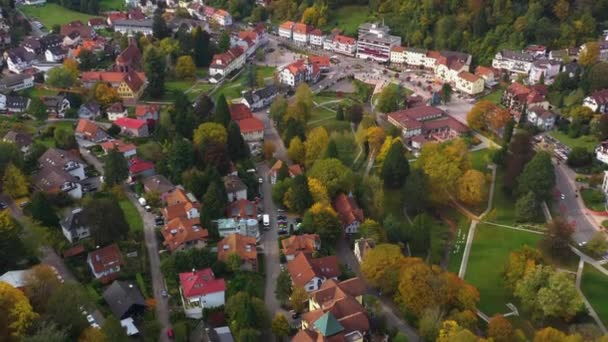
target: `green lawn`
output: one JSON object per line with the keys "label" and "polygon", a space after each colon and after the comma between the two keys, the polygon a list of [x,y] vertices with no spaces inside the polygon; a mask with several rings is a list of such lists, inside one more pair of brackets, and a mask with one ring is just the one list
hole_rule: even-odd
{"label": "green lawn", "polygon": [[256,70],[258,75],[260,75],[265,78],[273,77],[275,72],[277,71],[277,68],[273,67],[265,66],[257,66]]}
{"label": "green lawn", "polygon": [[125,199],[118,202],[121,208],[130,227],[131,231],[138,232],[143,232],[143,222],[141,217],[137,209],[129,199]]}
{"label": "green lawn", "polygon": [[480,310],[489,316],[499,313],[504,313],[510,310],[504,305],[513,301],[504,285],[502,274],[511,252],[525,245],[536,246],[542,235],[489,225],[479,224],[477,228],[470,255],[465,280],[478,288],[480,295],[480,302],[478,306]]}
{"label": "green lawn", "polygon": [[558,131],[554,131],[549,134],[553,137],[570,148],[578,147],[582,147],[587,149],[588,151],[592,152],[595,148],[599,142],[594,136],[581,136],[575,139],[571,138],[565,133]]}
{"label": "green lawn", "polygon": [[608,289],[608,277],[596,270],[593,266],[586,264],[584,268],[581,285],[581,289],[597,313],[604,324],[608,324],[608,296],[606,296],[606,289]]}
{"label": "green lawn", "polygon": [[369,6],[361,6],[354,5],[350,6],[342,6],[332,12],[332,15],[325,28],[327,32],[337,27],[343,30],[346,35],[356,36],[357,34],[359,25],[367,21],[370,14]]}
{"label": "green lawn", "polygon": [[486,149],[478,150],[470,153],[470,157],[473,168],[479,171],[486,173],[490,173],[491,170],[486,167],[491,163],[490,157],[493,151],[492,149]]}
{"label": "green lawn", "polygon": [[336,115],[336,113],[322,107],[317,107],[312,110],[311,117],[309,121],[313,124],[316,123],[313,121],[329,118],[334,118]]}
{"label": "green lawn", "polygon": [[449,216],[449,218],[452,222],[456,223],[458,230],[453,233],[453,240],[452,249],[450,252],[448,266],[448,271],[458,274],[460,268],[465,245],[471,222],[469,218],[459,212],[453,209]]}
{"label": "green lawn", "polygon": [[307,129],[311,129],[320,126],[324,126],[329,133],[336,131],[348,131],[351,129],[350,122],[344,121],[339,121],[334,118],[329,119],[321,121],[308,125]]}
{"label": "green lawn", "polygon": [[125,2],[122,0],[100,0],[99,4],[100,6],[100,11],[119,10],[123,10],[125,7]]}
{"label": "green lawn", "polygon": [[493,201],[493,209],[491,214],[486,219],[492,222],[508,225],[512,225],[515,224],[515,200],[506,194],[503,189],[504,177],[504,171],[498,167],[496,175],[496,182]]}
{"label": "green lawn", "polygon": [[487,100],[499,105],[500,105],[500,101],[502,96],[504,92],[504,88],[503,87],[499,87],[487,95],[479,99],[482,100]]}
{"label": "green lawn", "polygon": [[[91,15],[74,11],[53,3],[47,3],[40,6],[23,6],[19,8],[24,14],[31,18],[39,21],[49,30],[55,25],[63,25],[75,20],[79,20],[86,24],[89,19],[97,16]],[[111,0],[115,2],[120,0]]]}
{"label": "green lawn", "polygon": [[587,188],[589,189],[584,189],[580,191],[582,197],[586,207],[592,210],[597,211],[604,211],[606,207],[604,194],[600,190]]}

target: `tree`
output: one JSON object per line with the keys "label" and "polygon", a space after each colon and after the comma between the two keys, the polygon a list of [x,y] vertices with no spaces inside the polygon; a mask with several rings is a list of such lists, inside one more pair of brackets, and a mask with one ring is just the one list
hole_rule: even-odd
{"label": "tree", "polygon": [[398,142],[393,144],[392,144],[382,164],[381,175],[384,181],[385,186],[395,188],[401,187],[406,181],[409,171],[409,163],[405,156],[405,151],[402,142]]}
{"label": "tree", "polygon": [[579,146],[575,146],[577,147],[573,147],[568,155],[567,164],[572,167],[582,167],[587,166],[591,164],[593,160],[593,155],[585,147]]}
{"label": "tree", "polygon": [[534,338],[533,342],[575,342],[582,341],[582,337],[578,334],[568,335],[563,332],[552,327],[546,327],[542,329],[535,332]]}
{"label": "tree", "polygon": [[373,126],[368,128],[367,128],[365,132],[366,140],[369,146],[370,151],[376,152],[380,150],[384,142],[386,135],[384,131],[385,130],[378,126]]}
{"label": "tree", "polygon": [[561,219],[555,219],[547,224],[547,231],[541,243],[551,254],[558,257],[566,255],[568,252],[572,234],[574,233],[574,227],[569,223]]}
{"label": "tree", "polygon": [[287,208],[294,212],[300,213],[304,213],[312,204],[312,197],[308,187],[307,178],[302,175],[298,175],[294,177],[289,188],[284,195],[284,203]]}
{"label": "tree", "polygon": [[244,292],[239,292],[233,296],[229,297],[225,306],[225,311],[228,315],[230,319],[230,327],[234,334],[238,336],[242,330],[252,329],[261,330],[270,327],[270,320],[268,312],[263,301]]}
{"label": "tree", "polygon": [[84,208],[86,220],[90,228],[91,235],[96,244],[103,245],[120,240],[126,237],[129,231],[129,226],[125,218],[124,213],[121,208],[115,200],[111,198],[101,198],[86,202]]}
{"label": "tree", "polygon": [[169,56],[173,58],[179,53],[180,49],[180,43],[178,40],[168,37],[161,40],[160,39],[159,47],[162,52],[165,56]]}
{"label": "tree", "polygon": [[329,197],[327,189],[323,183],[319,180],[313,177],[308,176],[308,187],[312,197],[313,203],[329,203]]}
{"label": "tree", "polygon": [[20,235],[22,230],[11,217],[9,210],[0,211],[0,270],[7,270],[16,268],[24,258],[28,255],[22,242],[20,239]]}
{"label": "tree", "polygon": [[224,94],[221,94],[218,98],[216,102],[215,108],[214,121],[221,124],[226,128],[231,120],[229,107]]}
{"label": "tree", "polygon": [[345,192],[347,193],[351,191],[353,187],[353,175],[351,170],[346,167],[337,159],[333,158],[329,159],[321,159],[316,161],[308,173],[308,177],[313,177],[320,181],[322,185],[326,188],[330,197],[332,198],[340,192]]}
{"label": "tree", "polygon": [[97,61],[95,55],[90,50],[86,49],[82,49],[79,53],[78,56],[79,64],[79,68],[83,71],[88,71],[92,69],[95,65]]}
{"label": "tree", "polygon": [[597,63],[600,53],[600,47],[598,42],[594,41],[590,41],[585,44],[581,50],[578,61],[581,66],[586,67],[590,66]]}
{"label": "tree", "polygon": [[42,321],[35,325],[33,333],[25,337],[23,341],[28,342],[64,342],[69,340],[66,331],[63,329],[59,329],[56,324],[50,321]]}
{"label": "tree", "polygon": [[276,150],[276,148],[274,144],[270,141],[264,141],[262,148],[263,155],[266,160],[268,160],[272,159]]}
{"label": "tree", "polygon": [[373,239],[376,243],[380,243],[386,241],[385,233],[381,225],[377,222],[371,219],[365,219],[361,224],[359,228],[359,232],[362,237],[367,238]]}
{"label": "tree", "polygon": [[210,42],[210,36],[208,32],[203,30],[198,26],[194,31],[193,35],[194,57],[194,61],[197,67],[205,67],[209,65],[212,57]]}
{"label": "tree", "polygon": [[288,102],[283,95],[280,95],[275,98],[269,109],[269,117],[278,125],[282,125],[284,117],[287,111],[288,106]]}
{"label": "tree", "polygon": [[531,192],[529,192],[521,196],[517,201],[515,205],[515,212],[518,222],[531,222],[535,221],[538,217],[540,207],[535,194]]}
{"label": "tree", "polygon": [[600,115],[596,120],[592,121],[592,131],[594,131],[595,136],[601,141],[606,140],[608,137],[608,116],[604,115]]}
{"label": "tree", "polygon": [[310,208],[303,216],[302,227],[305,232],[318,234],[324,243],[332,244],[336,242],[342,233],[342,224],[335,211],[330,205],[323,203],[315,203]]}
{"label": "tree", "polygon": [[167,167],[169,171],[169,177],[173,182],[180,183],[182,179],[182,174],[187,170],[194,166],[194,153],[192,143],[186,139],[178,137],[171,146],[169,153],[166,158],[167,162]]}
{"label": "tree", "polygon": [[148,85],[146,89],[152,98],[160,98],[164,95],[165,89],[166,62],[166,58],[158,48],[150,44],[145,50],[144,55],[144,69]]}
{"label": "tree", "polygon": [[23,337],[33,322],[38,316],[33,310],[27,298],[23,292],[15,288],[11,285],[5,282],[0,282],[0,313],[2,318],[0,321],[0,339],[4,341],[20,341]]}
{"label": "tree", "polygon": [[208,219],[216,219],[221,218],[224,214],[227,203],[227,197],[223,182],[217,181],[213,181],[207,189],[202,199],[202,204],[205,209],[204,213]]}
{"label": "tree", "polygon": [[566,0],[558,0],[554,6],[553,8],[553,12],[555,15],[560,21],[560,22],[564,22],[567,18],[569,13],[569,2]]}
{"label": "tree", "polygon": [[604,232],[596,231],[593,235],[591,239],[587,242],[586,249],[589,253],[596,257],[602,257],[608,249],[608,241]]}
{"label": "tree", "polygon": [[67,150],[73,149],[77,148],[77,144],[72,130],[66,127],[56,127],[53,133],[54,138],[56,147]]}
{"label": "tree", "polygon": [[366,253],[361,264],[361,272],[370,285],[381,289],[383,293],[390,295],[396,291],[398,284],[400,270],[405,263],[406,259],[403,255],[399,246],[392,244],[379,244],[374,248]]}
{"label": "tree", "polygon": [[73,71],[69,69],[64,66],[58,66],[60,67],[55,67],[48,71],[47,75],[46,84],[52,87],[61,88],[69,88],[73,86],[76,82],[76,75],[74,75]]}
{"label": "tree", "polygon": [[441,144],[433,143],[428,143],[423,146],[421,153],[417,161],[417,165],[425,173],[428,180],[429,188],[426,189],[430,199],[438,203],[442,203],[449,199],[450,195],[455,194],[460,180],[466,171],[471,168],[466,144],[461,139]]}
{"label": "tree", "polygon": [[445,320],[443,324],[436,342],[482,342],[479,338],[469,330],[459,326],[457,322],[452,320]]}
{"label": "tree", "polygon": [[120,98],[116,89],[103,82],[98,82],[94,87],[93,91],[95,99],[101,106],[106,107],[113,103],[118,102]]}
{"label": "tree", "polygon": [[467,204],[474,205],[480,204],[485,198],[487,190],[485,184],[486,186],[486,176],[481,172],[477,170],[471,169],[466,171],[459,181],[457,191],[457,195],[458,199]]}
{"label": "tree", "polygon": [[306,291],[303,287],[294,287],[290,299],[291,306],[295,312],[301,313],[304,308],[305,306],[305,303],[308,299],[308,295]]}
{"label": "tree", "polygon": [[467,114],[467,123],[469,127],[475,130],[482,130],[488,127],[487,123],[489,114],[493,111],[497,109],[497,106],[492,102],[488,100],[481,100],[476,103]]}
{"label": "tree", "polygon": [[329,142],[329,136],[325,128],[321,126],[318,126],[311,130],[308,135],[306,142],[304,143],[305,147],[305,156],[306,166],[309,167],[320,157],[324,155],[326,149]]}
{"label": "tree", "polygon": [[257,69],[255,65],[256,64],[247,64],[245,68],[243,73],[244,75],[244,85],[249,88],[253,88],[256,86],[257,82]]}
{"label": "tree", "polygon": [[397,110],[402,100],[402,95],[398,86],[391,84],[382,88],[382,89],[378,97],[376,108],[380,111],[384,113],[392,112]]}
{"label": "tree", "polygon": [[286,303],[290,296],[292,291],[291,286],[291,277],[287,271],[281,271],[277,278],[277,285],[275,291],[276,298],[282,303]]}
{"label": "tree", "polygon": [[162,11],[156,11],[153,16],[152,29],[154,38],[161,40],[164,38],[168,37],[171,31],[168,27],[166,22],[162,15]]}
{"label": "tree", "polygon": [[385,201],[383,182],[380,177],[374,175],[366,176],[360,181],[355,182],[356,186],[355,193],[361,207],[368,217],[378,220],[382,219],[384,217],[385,205],[384,207]]}
{"label": "tree", "polygon": [[345,114],[345,118],[356,125],[358,125],[361,121],[363,117],[364,113],[363,106],[357,103],[355,103],[350,106],[347,109]]}
{"label": "tree", "polygon": [[5,193],[14,199],[22,197],[28,194],[28,185],[29,183],[27,179],[20,169],[18,169],[13,163],[9,163],[4,171],[4,175],[2,179],[2,188]]}
{"label": "tree", "polygon": [[24,279],[26,294],[31,304],[34,308],[36,312],[45,313],[48,301],[51,296],[61,285],[53,268],[45,264],[41,264],[33,267],[27,274]]}
{"label": "tree", "polygon": [[176,73],[177,77],[182,78],[194,78],[196,71],[196,67],[193,60],[191,56],[187,55],[178,57],[176,64]]}
{"label": "tree", "polygon": [[341,121],[343,121],[345,118],[344,111],[344,107],[342,105],[338,105],[337,109],[336,110],[336,120]]}
{"label": "tree", "polygon": [[224,126],[220,124],[214,122],[202,123],[194,132],[193,140],[195,147],[200,150],[204,150],[206,146],[213,143],[218,144],[225,145],[227,142],[228,134]]}
{"label": "tree", "polygon": [[224,52],[228,51],[229,48],[230,50],[230,37],[227,31],[222,31],[222,32],[219,37],[217,46],[220,52]]}
{"label": "tree", "polygon": [[239,254],[234,252],[230,253],[227,257],[226,265],[227,265],[229,270],[233,272],[235,272],[239,270],[241,266],[242,262],[242,260]]}
{"label": "tree", "polygon": [[122,153],[115,149],[110,151],[106,157],[104,165],[104,183],[109,187],[120,184],[126,180],[129,176],[129,168],[128,163],[126,159]]}
{"label": "tree", "polygon": [[289,158],[295,163],[302,164],[305,160],[306,151],[305,146],[302,142],[300,138],[296,136],[296,137],[292,138],[289,145],[287,152]]}
{"label": "tree", "polygon": [[30,113],[38,120],[42,121],[47,119],[48,118],[48,114],[46,108],[46,107],[40,98],[36,97],[34,97],[33,99],[32,97],[30,104],[27,109],[29,113]]}
{"label": "tree", "polygon": [[568,321],[584,309],[584,303],[572,280],[569,275],[563,272],[553,272],[548,278],[546,287],[539,290],[537,294],[540,307],[545,317],[558,317]]}
{"label": "tree", "polygon": [[589,91],[593,91],[608,88],[608,63],[604,62],[598,62],[589,68],[589,72],[585,73],[586,77],[586,80],[588,84]]}
{"label": "tree", "polygon": [[442,85],[441,92],[441,98],[444,104],[446,104],[450,102],[453,91],[451,86],[449,83],[445,83]]}
{"label": "tree", "polygon": [[428,178],[422,170],[418,168],[414,168],[406,179],[403,191],[405,206],[408,212],[417,213],[421,212],[429,205],[428,186],[429,188]]}
{"label": "tree", "polygon": [[90,326],[86,328],[85,328],[82,332],[78,339],[78,342],[105,342],[106,340],[110,341],[106,337],[102,330]]}
{"label": "tree", "polygon": [[38,221],[43,225],[49,227],[59,227],[59,219],[54,209],[44,193],[37,191],[32,195],[30,203],[27,206],[27,211],[32,218]]}
{"label": "tree", "polygon": [[230,122],[227,132],[228,136],[227,135],[228,152],[232,160],[241,160],[249,157],[249,148],[246,143],[241,133],[239,125],[235,122]]}
{"label": "tree", "polygon": [[513,340],[514,329],[510,322],[503,315],[497,314],[490,319],[488,326],[488,337],[492,338],[496,342],[508,342]]}
{"label": "tree", "polygon": [[271,327],[272,333],[280,339],[281,339],[289,335],[290,331],[290,327],[287,319],[283,314],[277,313],[273,319],[271,323]]}
{"label": "tree", "polygon": [[542,253],[537,249],[524,245],[524,246],[510,253],[509,258],[504,273],[505,286],[509,291],[514,292],[517,284],[525,275],[536,267],[542,260]]}
{"label": "tree", "polygon": [[537,197],[537,198],[545,200],[550,199],[555,183],[555,174],[554,167],[551,161],[551,155],[546,152],[539,152],[534,156],[530,162],[526,164],[522,173],[518,179],[518,189],[520,194],[525,194],[532,191]]}

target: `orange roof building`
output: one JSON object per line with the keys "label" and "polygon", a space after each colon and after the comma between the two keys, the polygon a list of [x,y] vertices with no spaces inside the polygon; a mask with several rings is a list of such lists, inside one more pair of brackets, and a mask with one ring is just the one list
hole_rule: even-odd
{"label": "orange roof building", "polygon": [[336,256],[330,256],[313,259],[310,255],[300,252],[287,264],[287,269],[291,277],[293,285],[297,287],[302,287],[308,292],[316,291],[324,282],[330,279],[337,279],[341,272],[339,266],[338,260]]}
{"label": "orange roof building", "polygon": [[340,193],[333,202],[333,206],[337,213],[342,223],[344,228],[344,232],[350,234],[358,232],[359,225],[363,222],[364,218],[363,211],[359,207],[356,201],[352,195],[347,195],[343,193]]}
{"label": "orange roof building", "polygon": [[182,187],[178,187],[165,196],[166,207],[162,208],[161,211],[165,219],[165,225],[161,231],[165,240],[164,245],[169,251],[182,250],[194,246],[201,247],[205,245],[205,241],[208,236],[208,231],[201,226],[200,221],[200,204],[192,194],[186,192]]}
{"label": "orange roof building", "polygon": [[244,270],[257,271],[257,259],[256,238],[239,234],[230,234],[220,241],[218,243],[218,260],[227,263],[231,254],[235,253],[239,256],[242,262],[241,267]]}
{"label": "orange roof building", "polygon": [[293,235],[288,238],[281,240],[282,251],[285,256],[287,261],[290,261],[294,259],[296,254],[301,252],[308,254],[312,256],[313,252],[319,250],[321,245],[321,241],[318,234],[305,234],[301,235]]}

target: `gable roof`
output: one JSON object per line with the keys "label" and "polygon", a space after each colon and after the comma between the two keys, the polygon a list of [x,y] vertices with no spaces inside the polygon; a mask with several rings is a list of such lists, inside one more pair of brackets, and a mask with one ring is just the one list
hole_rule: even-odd
{"label": "gable roof", "polygon": [[226,262],[230,254],[234,253],[238,254],[243,261],[250,262],[257,262],[256,238],[239,234],[230,234],[218,242],[218,260]]}
{"label": "gable roof", "polygon": [[458,74],[458,77],[465,80],[469,82],[475,82],[479,80],[481,78],[471,73],[466,71],[463,71]]}
{"label": "gable roof", "polygon": [[310,255],[300,252],[296,254],[294,259],[287,264],[288,271],[295,286],[302,287],[306,285],[311,280],[316,277],[321,278],[330,278],[337,277],[341,274],[338,261],[336,256],[330,256],[314,259]]}
{"label": "gable roof", "polygon": [[184,297],[188,298],[207,295],[213,293],[220,292],[224,292],[226,287],[224,279],[216,279],[213,272],[210,268],[199,270],[199,271],[179,273],[180,283]]}
{"label": "gable roof", "polygon": [[341,192],[334,201],[333,205],[341,220],[343,225],[349,225],[356,221],[362,222],[364,218],[363,211],[359,207],[357,203],[353,197],[345,194]]}
{"label": "gable roof", "polygon": [[77,228],[83,226],[87,226],[87,217],[84,210],[81,208],[77,208],[70,211],[68,215],[61,221],[61,226],[69,230]]}
{"label": "gable roof", "polygon": [[97,249],[93,251],[88,254],[88,258],[96,274],[103,272],[107,270],[123,264],[122,256],[120,250],[116,244],[112,244],[105,247]]}
{"label": "gable roof", "polygon": [[157,105],[151,104],[148,105],[144,104],[138,104],[135,108],[135,116],[138,117],[142,117],[149,113],[154,115],[158,115],[159,111],[159,107]]}
{"label": "gable roof", "polygon": [[32,144],[33,140],[31,135],[23,132],[12,131],[12,130],[8,132],[7,132],[3,139],[4,141],[11,142],[15,144],[20,147],[30,146]]}
{"label": "gable roof", "polygon": [[107,153],[113,150],[117,150],[118,152],[123,153],[134,150],[136,150],[137,147],[133,144],[129,143],[125,143],[123,140],[117,139],[111,139],[100,144],[103,150]]}
{"label": "gable roof", "polygon": [[154,169],[155,165],[153,162],[147,161],[137,157],[135,157],[129,160],[129,173],[132,175],[138,174],[149,170]]}
{"label": "gable roof", "polygon": [[76,162],[81,164],[85,164],[80,158],[76,156],[72,153],[58,148],[49,148],[43,155],[38,158],[38,162],[40,166],[44,168],[48,167],[52,167],[57,168],[63,170],[64,166],[71,162]]}
{"label": "gable roof", "polygon": [[281,240],[282,250],[284,255],[293,255],[299,252],[307,253],[311,254],[320,247],[320,238],[318,234],[304,234],[302,235],[293,235],[288,238]]}
{"label": "gable roof", "polygon": [[244,104],[240,103],[230,104],[229,108],[231,119],[231,120],[236,121],[244,120],[245,119],[252,118],[253,114],[249,108]]}
{"label": "gable roof", "polygon": [[80,119],[75,130],[75,133],[83,134],[89,138],[93,138],[96,137],[100,130],[103,131],[95,122],[85,119]]}
{"label": "gable roof", "polygon": [[336,319],[331,312],[326,312],[328,313],[323,314],[319,319],[314,322],[315,329],[319,331],[319,333],[326,337],[334,335],[344,330],[344,328]]}
{"label": "gable roof", "polygon": [[112,312],[117,318],[122,319],[134,305],[145,307],[146,305],[145,301],[137,286],[129,282],[116,280],[111,285],[107,287],[103,293],[103,297]]}
{"label": "gable roof", "polygon": [[367,287],[364,281],[358,277],[354,277],[340,282],[330,279],[323,283],[319,289],[310,294],[310,298],[316,302],[322,307],[327,308],[337,301],[347,297],[356,297],[364,295],[366,293]]}
{"label": "gable roof", "polygon": [[264,130],[264,125],[263,121],[259,119],[254,117],[251,117],[238,121],[240,132],[244,134],[244,133],[259,132]]}
{"label": "gable roof", "polygon": [[257,207],[256,203],[245,199],[239,199],[228,204],[227,209],[227,216],[231,218],[252,218],[256,217],[257,213]]}
{"label": "gable roof", "polygon": [[147,122],[143,120],[130,118],[126,117],[121,117],[114,121],[114,125],[115,124],[120,127],[130,129],[139,129],[146,125],[148,123]]}
{"label": "gable roof", "polygon": [[144,189],[148,191],[155,191],[161,194],[174,190],[175,186],[167,178],[162,175],[158,174],[159,175],[155,175],[147,177],[143,180]]}
{"label": "gable roof", "polygon": [[226,190],[227,193],[238,192],[238,191],[247,190],[247,187],[239,177],[234,175],[226,175],[224,179],[224,183]]}

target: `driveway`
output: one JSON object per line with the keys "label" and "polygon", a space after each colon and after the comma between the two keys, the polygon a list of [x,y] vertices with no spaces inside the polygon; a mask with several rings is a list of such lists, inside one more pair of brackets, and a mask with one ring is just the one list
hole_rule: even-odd
{"label": "driveway", "polygon": [[150,269],[152,281],[154,297],[156,302],[156,318],[161,326],[161,331],[159,340],[169,342],[166,332],[170,325],[169,314],[169,307],[168,300],[161,295],[161,291],[165,289],[164,277],[161,272],[159,252],[155,229],[156,226],[153,214],[145,211],[138,202],[135,194],[125,185],[127,196],[137,209],[143,221],[144,227],[144,236],[150,264]]}

